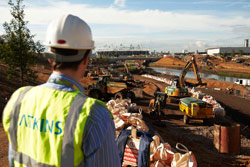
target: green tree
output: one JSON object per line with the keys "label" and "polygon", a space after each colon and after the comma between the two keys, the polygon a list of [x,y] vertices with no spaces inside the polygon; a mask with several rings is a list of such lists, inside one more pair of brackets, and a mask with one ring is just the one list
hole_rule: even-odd
{"label": "green tree", "polygon": [[4,40],[2,36],[0,36],[0,62],[2,59],[2,50],[4,42]]}
{"label": "green tree", "polygon": [[235,50],[233,49],[232,48],[231,57],[234,57],[235,55]]}
{"label": "green tree", "polygon": [[2,36],[0,36],[0,45],[1,47],[4,43],[4,40]]}
{"label": "green tree", "polygon": [[244,54],[243,50],[239,50],[239,56],[242,56]]}
{"label": "green tree", "polygon": [[220,53],[221,58],[225,59],[226,55],[223,51],[222,53]]}
{"label": "green tree", "polygon": [[10,23],[5,22],[3,25],[5,33],[2,37],[4,42],[0,49],[1,56],[2,62],[8,65],[7,73],[8,79],[13,78],[14,74],[19,76],[21,80],[21,84],[23,85],[25,79],[30,80],[35,80],[35,72],[31,68],[32,65],[36,64],[37,57],[36,56],[40,54],[44,51],[44,48],[39,41],[35,42],[33,39],[36,35],[32,35],[27,27],[28,21],[24,21],[24,5],[21,5],[23,0],[16,0],[16,4],[9,0],[8,4],[11,6],[10,12],[13,18],[11,19]]}

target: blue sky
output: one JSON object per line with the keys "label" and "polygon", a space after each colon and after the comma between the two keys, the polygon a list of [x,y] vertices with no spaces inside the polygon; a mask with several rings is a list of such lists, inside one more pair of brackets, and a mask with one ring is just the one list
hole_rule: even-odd
{"label": "blue sky", "polygon": [[[151,50],[177,52],[184,50],[194,51],[196,50],[203,51],[208,48],[222,46],[244,46],[244,39],[250,39],[250,0],[181,0],[89,0],[24,0],[26,19],[29,23],[29,27],[32,33],[36,35],[35,39],[44,42],[47,26],[51,20],[63,14],[70,13],[78,16],[85,20],[90,25],[96,45],[96,50],[108,46],[114,47],[119,46],[121,43],[126,46],[134,45],[135,46],[140,45]],[[0,24],[2,25],[6,20],[8,23],[11,18],[8,4],[8,0],[0,0]],[[0,34],[4,33],[2,26],[0,26]]]}

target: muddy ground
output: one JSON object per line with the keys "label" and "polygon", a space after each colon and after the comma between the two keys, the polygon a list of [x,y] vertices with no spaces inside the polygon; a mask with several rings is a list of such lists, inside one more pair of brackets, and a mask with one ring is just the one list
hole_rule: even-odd
{"label": "muddy ground", "polygon": [[[186,125],[183,122],[183,117],[182,113],[178,109],[178,104],[168,103],[164,110],[165,116],[154,120],[144,113],[146,122],[149,122],[153,129],[157,130],[161,137],[173,147],[179,142],[187,146],[195,155],[199,166],[209,167],[242,166],[250,166],[250,131],[245,127],[247,126],[244,121],[245,117],[238,118],[234,120],[241,124],[241,129],[244,129],[244,134],[241,134],[241,151],[239,155],[222,154],[217,151],[213,144],[213,125],[208,126],[203,124],[202,120],[192,120],[190,124]],[[234,103],[234,98],[226,93],[220,100],[225,103],[226,111],[229,111],[229,108],[237,108],[241,110],[247,110],[250,103],[250,101],[239,100],[238,103]],[[139,100],[138,104],[144,109],[142,110],[147,110],[147,106],[150,98]],[[148,79],[155,82],[153,83],[158,86],[161,90],[165,88],[166,84],[154,80]],[[213,95],[214,90],[210,90],[204,89],[207,91],[205,93]],[[146,79],[139,76],[135,76],[135,78],[143,80]],[[231,118],[229,114],[229,119]],[[225,102],[229,101],[229,103]]]}
{"label": "muddy ground", "polygon": [[[245,121],[245,117],[241,115],[237,115],[236,121],[240,123],[243,131],[241,138],[241,151],[239,155],[219,154],[213,145],[213,126],[202,125],[202,121],[196,120],[192,121],[189,125],[184,125],[182,118],[183,118],[182,113],[178,109],[178,105],[169,103],[164,111],[165,115],[164,117],[151,119],[147,114],[144,114],[144,118],[149,125],[160,134],[164,141],[169,143],[173,148],[177,142],[179,142],[187,146],[189,150],[193,151],[197,159],[199,166],[210,167],[241,166],[250,166],[250,140],[248,136],[249,135],[247,125]],[[213,90],[205,89],[203,90],[219,99],[217,100],[222,103],[228,113],[235,113],[238,111],[249,111],[248,107],[250,103],[250,101],[240,100],[242,99],[236,100],[232,98],[233,96],[225,93],[221,97],[222,91],[216,92]],[[159,87],[163,92],[167,84],[157,81],[142,77],[138,75],[134,75],[135,79],[144,81],[148,84],[144,89],[144,98],[136,101],[139,107],[146,111],[150,100],[156,87]],[[0,86],[1,88],[0,109],[2,110],[13,91],[19,87],[19,81],[15,80],[7,81],[4,72],[5,68],[1,66]],[[0,123],[0,166],[8,166],[8,140],[3,130],[2,123]],[[37,82],[31,84],[35,85],[44,82],[48,77],[50,70],[38,67],[38,78]],[[84,87],[93,81],[83,80],[82,83]],[[230,114],[228,114],[230,119]]]}

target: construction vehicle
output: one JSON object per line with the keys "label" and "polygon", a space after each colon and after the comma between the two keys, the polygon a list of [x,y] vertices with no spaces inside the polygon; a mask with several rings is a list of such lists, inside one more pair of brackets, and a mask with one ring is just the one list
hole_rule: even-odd
{"label": "construction vehicle", "polygon": [[214,118],[213,107],[212,105],[204,101],[191,97],[184,97],[186,98],[181,98],[179,104],[179,109],[184,113],[184,117],[183,120],[185,124],[188,124],[190,119],[190,118],[197,119],[203,119],[203,123],[210,123],[213,118]]}
{"label": "construction vehicle", "polygon": [[91,79],[94,80],[98,80],[99,76],[101,75],[100,70],[98,67],[92,67],[90,71],[89,69],[86,77]]}
{"label": "construction vehicle", "polygon": [[200,85],[206,85],[204,82],[203,84],[199,74],[197,65],[195,59],[194,55],[192,55],[191,59],[188,61],[180,75],[179,78],[172,79],[171,85],[165,88],[165,93],[171,98],[179,98],[191,96],[190,92],[189,94],[187,87],[186,89],[185,87],[187,84],[184,79],[188,71],[191,66],[192,65],[193,65],[193,69],[197,80],[198,82],[197,84],[193,84],[189,83],[188,86],[190,86],[194,87]]}
{"label": "construction vehicle", "polygon": [[125,82],[119,82],[111,81],[110,76],[102,76],[104,77],[100,77],[98,82],[95,84],[89,85],[86,91],[87,94],[91,97],[102,100],[103,99],[105,100],[111,97],[122,99],[126,98],[130,98],[132,102],[133,101],[135,100],[135,94],[132,90],[136,87],[132,87]]}
{"label": "construction vehicle", "polygon": [[198,69],[194,55],[193,54],[191,58],[188,62],[184,68],[179,78],[180,84],[181,87],[185,87],[185,80],[184,80],[186,75],[188,71],[192,64],[193,68],[193,70],[196,77],[196,80],[199,82],[193,85],[195,86],[204,85],[206,85],[206,83],[202,83],[202,81],[200,77]]}
{"label": "construction vehicle", "polygon": [[238,79],[233,83],[245,86],[250,86],[250,79]]}
{"label": "construction vehicle", "polygon": [[124,68],[125,74],[123,74],[123,79],[126,81],[132,81],[133,80],[133,76],[129,71],[127,63],[124,63]]}
{"label": "construction vehicle", "polygon": [[91,70],[89,71],[88,72],[86,77],[91,79],[94,80],[98,79],[98,73],[97,75],[96,71]]}
{"label": "construction vehicle", "polygon": [[148,112],[150,115],[151,116],[156,115],[161,116],[162,114],[162,109],[164,109],[166,105],[167,94],[166,93],[157,91],[157,92],[154,93],[154,99],[150,100],[149,106],[148,108]]}

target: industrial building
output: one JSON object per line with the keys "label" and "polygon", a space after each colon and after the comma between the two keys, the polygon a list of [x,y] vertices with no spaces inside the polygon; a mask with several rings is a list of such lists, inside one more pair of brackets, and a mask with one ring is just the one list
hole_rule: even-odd
{"label": "industrial building", "polygon": [[212,48],[208,48],[206,51],[208,55],[218,55],[223,54],[230,55],[233,51],[236,54],[250,55],[250,47],[248,47],[248,39],[245,39],[245,43],[244,47],[222,47]]}
{"label": "industrial building", "polygon": [[149,55],[149,51],[148,50],[144,50],[140,49],[142,50],[99,50],[95,53],[97,53],[97,55],[108,56],[114,56],[116,57],[121,56],[125,56],[140,55]]}
{"label": "industrial building", "polygon": [[112,48],[108,47],[108,48],[99,49],[96,51],[96,55],[105,56],[113,56],[117,57],[122,56],[145,55],[149,55],[150,53],[148,49],[143,49],[139,44],[137,47],[133,47],[131,44],[130,47],[126,47],[121,44],[121,46],[119,47]]}

